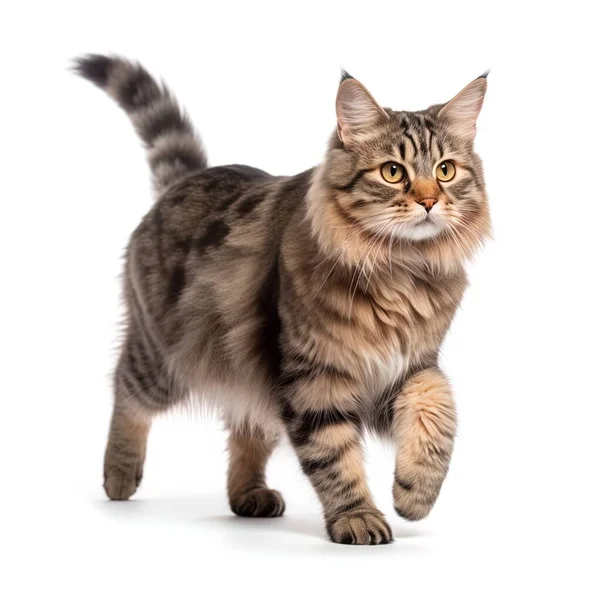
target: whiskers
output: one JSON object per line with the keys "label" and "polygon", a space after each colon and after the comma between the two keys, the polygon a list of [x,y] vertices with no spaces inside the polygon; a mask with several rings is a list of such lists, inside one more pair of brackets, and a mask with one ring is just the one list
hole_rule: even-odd
{"label": "whiskers", "polygon": [[469,259],[475,251],[485,243],[487,237],[485,233],[466,221],[461,215],[454,214],[448,216],[444,219],[445,231],[448,235],[448,238],[459,252],[462,258]]}
{"label": "whiskers", "polygon": [[[393,243],[393,238],[392,231],[396,224],[394,220],[390,218],[383,219],[385,220],[380,220],[378,229],[376,230],[372,239],[367,245],[357,263],[350,285],[350,293],[349,316],[351,316],[354,299],[362,277],[366,275],[366,280],[365,289],[368,290],[373,273],[377,265],[382,262],[381,252],[386,246],[386,242]],[[391,276],[391,251],[390,249],[389,258],[390,278]],[[370,264],[370,270],[367,277],[365,268],[368,268]]]}

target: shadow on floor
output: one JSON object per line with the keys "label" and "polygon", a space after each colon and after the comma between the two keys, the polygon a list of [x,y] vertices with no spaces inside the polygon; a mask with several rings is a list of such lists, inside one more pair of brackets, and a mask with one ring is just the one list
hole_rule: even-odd
{"label": "shadow on floor", "polygon": [[[284,517],[269,519],[241,518],[231,514],[223,495],[205,495],[174,498],[157,498],[135,499],[125,502],[97,501],[96,505],[106,516],[138,521],[142,520],[159,521],[174,521],[179,524],[200,525],[230,544],[256,551],[257,547],[263,551],[270,546],[278,550],[285,546],[286,550],[293,546],[297,551],[310,546],[313,553],[315,544],[327,548],[327,554],[349,552],[349,547],[328,543],[322,519],[316,508],[314,514],[296,514],[288,507]],[[396,542],[393,547],[402,546],[402,541],[427,536],[425,532],[415,529],[412,525],[403,527],[391,517],[390,519]],[[418,550],[419,546],[411,542],[410,551]]]}

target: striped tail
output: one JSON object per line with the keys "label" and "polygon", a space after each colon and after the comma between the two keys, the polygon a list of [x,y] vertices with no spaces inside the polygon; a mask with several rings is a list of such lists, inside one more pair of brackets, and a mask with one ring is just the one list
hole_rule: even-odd
{"label": "striped tail", "polygon": [[74,67],[75,72],[105,90],[128,114],[148,151],[148,160],[152,174],[153,186],[158,196],[174,182],[192,172],[207,168],[207,159],[199,139],[192,126],[187,115],[181,109],[171,92],[162,84],[158,83],[141,65],[116,57],[110,57],[99,55],[87,55],[76,59]]}

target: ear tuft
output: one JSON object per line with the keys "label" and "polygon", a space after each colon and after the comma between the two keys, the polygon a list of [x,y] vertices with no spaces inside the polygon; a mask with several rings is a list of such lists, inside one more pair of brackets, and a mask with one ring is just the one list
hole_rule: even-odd
{"label": "ear tuft", "polygon": [[341,71],[340,84],[344,81],[348,79],[354,79],[352,75],[349,74],[346,70],[342,68]]}
{"label": "ear tuft", "polygon": [[449,130],[452,134],[470,141],[473,141],[476,131],[476,122],[482,107],[487,87],[487,77],[489,70],[468,85],[450,101],[442,107],[438,114],[438,118],[446,123]]}
{"label": "ear tuft", "polygon": [[339,87],[336,102],[336,107],[338,126],[338,134],[342,143],[351,143],[357,140],[370,129],[383,119],[389,119],[388,115],[379,105],[363,85],[344,71]]}

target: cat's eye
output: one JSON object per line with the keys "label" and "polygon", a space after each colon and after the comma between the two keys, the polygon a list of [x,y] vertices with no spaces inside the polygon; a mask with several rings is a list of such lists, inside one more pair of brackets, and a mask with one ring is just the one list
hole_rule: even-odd
{"label": "cat's eye", "polygon": [[392,183],[399,183],[403,181],[406,176],[406,172],[403,166],[395,162],[389,162],[382,165],[381,170],[381,174],[385,181]]}
{"label": "cat's eye", "polygon": [[439,181],[446,182],[451,181],[454,177],[456,173],[456,167],[452,161],[444,161],[437,166],[436,171],[436,176]]}

